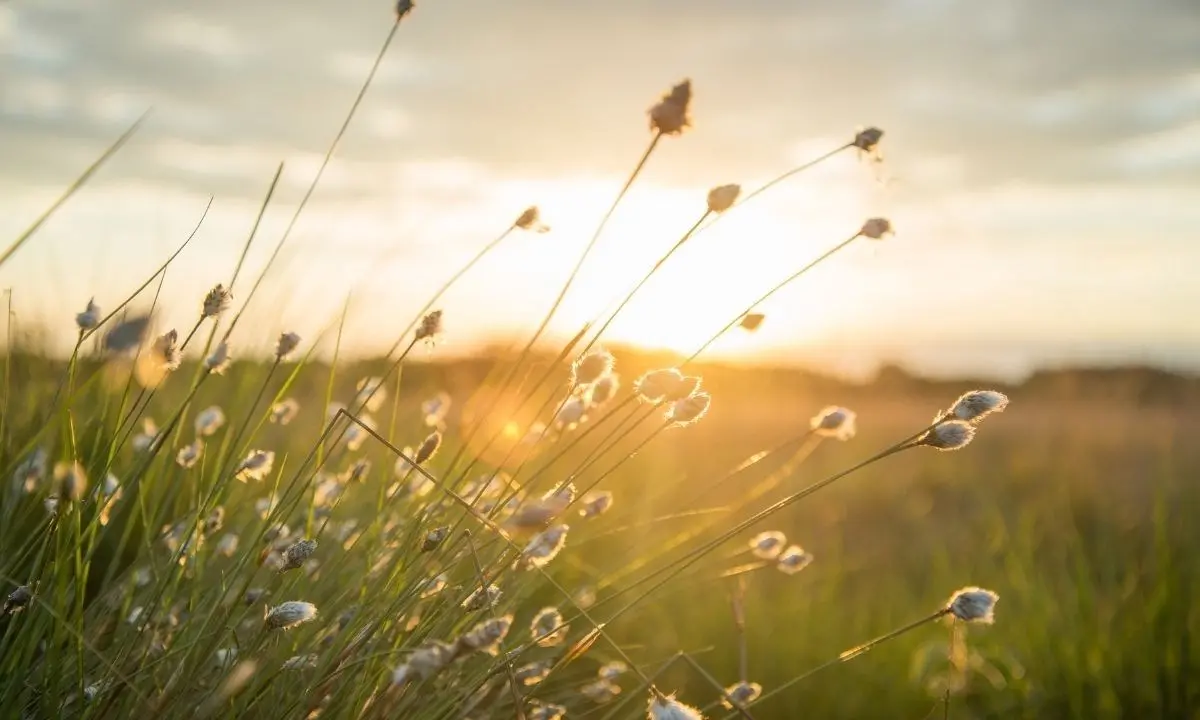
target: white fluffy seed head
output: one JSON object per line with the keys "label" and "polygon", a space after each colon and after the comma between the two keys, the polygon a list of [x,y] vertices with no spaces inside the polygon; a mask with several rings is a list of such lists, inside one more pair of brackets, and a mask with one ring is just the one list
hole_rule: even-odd
{"label": "white fluffy seed head", "polygon": [[805,551],[797,545],[792,545],[783,551],[777,558],[777,566],[778,570],[788,575],[796,574],[808,566],[814,560],[813,556]]}
{"label": "white fluffy seed head", "polygon": [[225,424],[226,418],[223,412],[219,406],[210,406],[197,414],[195,421],[195,431],[198,436],[205,437],[213,435]]}
{"label": "white fluffy seed head", "polygon": [[224,373],[231,363],[231,357],[229,343],[222,340],[205,359],[204,366],[210,373],[219,375]]}
{"label": "white fluffy seed head", "polygon": [[975,426],[968,422],[960,420],[950,420],[939,423],[918,440],[917,444],[931,447],[943,451],[951,451],[960,449],[970,443],[976,432]]}
{"label": "white fluffy seed head", "polygon": [[318,613],[316,606],[311,603],[302,601],[288,601],[270,609],[265,616],[265,624],[270,629],[288,629],[312,620],[316,618]]}
{"label": "white fluffy seed head", "polygon": [[597,672],[597,676],[601,679],[611,681],[615,681],[629,669],[627,665],[621,661],[611,661],[601,666]]}
{"label": "white fluffy seed head", "polygon": [[99,324],[101,317],[101,312],[99,306],[95,305],[94,298],[89,300],[84,311],[76,314],[76,324],[81,331],[85,331],[95,329]]}
{"label": "white fluffy seed head", "polygon": [[531,636],[540,647],[551,647],[559,645],[564,642],[569,631],[569,625],[564,622],[564,618],[556,607],[543,607],[532,619],[530,629]]}
{"label": "white fluffy seed head", "polygon": [[77,462],[63,463],[55,464],[53,476],[59,497],[73,502],[81,499],[86,491],[88,484],[87,476],[82,466]]}
{"label": "white fluffy seed head", "polygon": [[559,524],[551,527],[535,535],[525,548],[520,559],[520,564],[527,569],[541,568],[553,560],[564,547],[569,527],[565,524]]}
{"label": "white fluffy seed head", "polygon": [[785,534],[779,531],[766,531],[758,534],[751,539],[749,545],[753,554],[757,557],[767,560],[775,560],[783,551],[787,541]]}
{"label": "white fluffy seed head", "polygon": [[305,539],[296,542],[287,547],[283,554],[284,562],[280,569],[281,572],[302,567],[305,562],[314,554],[318,546],[318,542],[314,539]]}
{"label": "white fluffy seed head", "polygon": [[222,313],[230,307],[232,300],[232,293],[219,283],[211,290],[206,295],[202,304],[202,318],[214,317]]}
{"label": "white fluffy seed head", "polygon": [[740,681],[724,689],[725,691],[721,703],[727,709],[732,709],[736,706],[743,707],[751,703],[761,695],[762,687],[760,684],[746,681]]}
{"label": "white fluffy seed head", "polygon": [[666,135],[680,135],[692,124],[689,110],[692,93],[690,80],[685,79],[674,87],[667,93],[649,111],[650,129]]}
{"label": "white fluffy seed head", "polygon": [[434,310],[423,317],[421,322],[415,332],[415,340],[419,342],[423,340],[430,341],[434,340],[436,336],[442,333],[443,325],[443,314],[442,310]]}
{"label": "white fluffy seed head", "polygon": [[288,397],[271,407],[270,422],[281,425],[288,425],[295,417],[299,410],[299,404],[295,399]]}
{"label": "white fluffy seed head", "polygon": [[473,651],[478,651],[494,653],[498,645],[507,635],[511,627],[513,619],[513,615],[506,615],[501,617],[489,619],[479,623],[459,638],[459,645]]}
{"label": "white fluffy seed head", "polygon": [[577,385],[588,385],[598,380],[605,375],[612,371],[615,361],[613,355],[605,349],[596,348],[576,359],[572,367],[573,383]]}
{"label": "white fluffy seed head", "polygon": [[648,720],[703,720],[703,716],[699,710],[676,700],[674,695],[661,695],[652,691],[649,703],[647,716]]}
{"label": "white fluffy seed head", "polygon": [[989,390],[976,390],[964,394],[956,400],[949,413],[958,419],[970,422],[977,422],[993,412],[1003,412],[1007,407],[1009,400],[1007,396],[997,391]]}
{"label": "white fluffy seed head", "polygon": [[815,434],[826,437],[832,437],[843,441],[854,437],[856,430],[856,413],[843,407],[833,406],[827,406],[811,419],[811,426]]}
{"label": "white fluffy seed head", "polygon": [[868,153],[874,153],[885,132],[881,129],[876,127],[868,127],[858,132],[854,138],[853,145],[861,151]]}
{"label": "white fluffy seed head", "polygon": [[586,411],[586,403],[583,398],[576,395],[572,395],[563,402],[556,415],[554,422],[556,427],[561,430],[568,430],[572,429],[585,419]]}
{"label": "white fluffy seed head", "polygon": [[275,456],[273,451],[252,450],[248,455],[239,465],[236,471],[236,477],[243,482],[250,480],[260,481],[271,472]]}
{"label": "white fluffy seed head", "polygon": [[277,360],[284,360],[296,350],[301,340],[300,336],[293,332],[283,332],[277,340],[274,353]]}
{"label": "white fluffy seed head", "polygon": [[442,434],[436,430],[427,436],[417,449],[413,459],[417,465],[423,464],[434,456],[441,445],[442,439]]}
{"label": "white fluffy seed head", "polygon": [[894,229],[890,221],[884,218],[871,218],[866,221],[859,232],[861,236],[876,240],[881,240],[885,237],[894,233]]}
{"label": "white fluffy seed head", "polygon": [[675,426],[683,426],[695,423],[707,413],[711,403],[711,397],[708,393],[700,392],[685,398],[674,401],[667,412],[667,420]]}
{"label": "white fluffy seed head", "polygon": [[514,223],[514,227],[519,229],[541,233],[549,232],[550,228],[541,221],[539,208],[536,206],[530,206],[524,210]]}
{"label": "white fluffy seed head", "polygon": [[723,213],[733,206],[740,194],[741,190],[740,185],[734,184],[728,184],[715,187],[710,190],[707,196],[707,206],[709,211],[713,213]]}
{"label": "white fluffy seed head", "polygon": [[603,405],[612,399],[616,395],[620,385],[619,377],[614,373],[610,372],[597,380],[591,387],[587,399],[587,404],[593,406],[599,406]]}
{"label": "white fluffy seed head", "polygon": [[947,606],[947,611],[960,621],[986,624],[992,624],[994,620],[994,608],[1000,597],[995,592],[981,588],[971,586],[962,588],[954,593]]}
{"label": "white fluffy seed head", "polygon": [[596,517],[608,511],[612,507],[614,496],[611,491],[591,491],[584,496],[581,501],[581,507],[579,514],[585,518],[591,518]]}

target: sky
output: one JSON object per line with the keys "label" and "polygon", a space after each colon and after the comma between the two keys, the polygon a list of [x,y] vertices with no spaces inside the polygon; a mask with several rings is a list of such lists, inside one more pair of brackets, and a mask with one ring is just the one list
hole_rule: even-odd
{"label": "sky", "polygon": [[[341,353],[366,354],[388,348],[433,291],[534,203],[551,231],[510,235],[442,299],[447,335],[438,351],[453,354],[528,336],[561,288],[600,219],[650,140],[646,111],[675,81],[692,79],[694,127],[659,143],[549,325],[551,339],[567,338],[612,307],[703,213],[708,188],[732,182],[749,189],[847,142],[864,126],[884,128],[882,164],[846,151],[786,181],[694,236],[616,317],[605,339],[691,353],[772,285],[856,232],[867,217],[889,217],[897,233],[881,242],[860,239],[758,307],[768,318],[758,333],[727,333],[705,356],[754,362],[793,363],[855,375],[892,361],[932,374],[1017,376],[1048,365],[1146,363],[1196,371],[1200,361],[1200,6],[1191,0],[927,0],[570,2],[423,0],[402,23],[338,151],[233,337],[241,353],[261,351],[283,330],[293,330],[330,351],[343,315]],[[233,293],[242,299],[285,230],[393,23],[390,4],[360,0],[206,0],[0,0],[0,246],[21,233],[106,146],[151,107],[145,126],[0,271],[20,327],[43,329],[52,348],[70,351],[74,316],[91,298],[108,310],[139,286],[210,210],[191,244],[167,273],[155,306],[159,327],[191,328],[205,290],[229,279],[276,167],[285,169]]]}

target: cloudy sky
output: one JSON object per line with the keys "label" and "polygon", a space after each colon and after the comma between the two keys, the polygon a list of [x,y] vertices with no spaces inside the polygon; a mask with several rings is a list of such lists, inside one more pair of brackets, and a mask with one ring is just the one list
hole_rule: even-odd
{"label": "cloudy sky", "polygon": [[[234,339],[243,348],[262,347],[283,328],[316,338],[349,307],[343,345],[359,353],[387,347],[432,290],[530,204],[539,204],[551,233],[513,235],[445,297],[449,352],[531,331],[561,286],[599,218],[649,141],[645,111],[674,81],[693,79],[693,131],[661,143],[550,327],[561,338],[604,311],[700,216],[708,187],[733,181],[750,188],[849,140],[862,125],[883,127],[885,161],[878,166],[847,151],[763,195],[690,242],[612,324],[611,339],[693,350],[769,286],[854,232],[871,215],[890,217],[898,234],[878,244],[861,240],[762,306],[769,319],[756,335],[731,335],[713,347],[713,355],[815,364],[855,373],[882,361],[901,361],[929,371],[1015,374],[1046,364],[1134,361],[1200,369],[1200,6],[1192,0],[827,0],[508,1],[424,0],[402,25],[343,143]],[[392,24],[389,4],[364,0],[206,0],[0,0],[0,245],[22,232],[103,149],[149,107],[153,112],[135,138],[0,271],[22,325],[48,328],[53,342],[69,348],[72,316],[93,295],[104,309],[121,302],[182,240],[215,198],[196,239],[168,274],[159,302],[161,324],[190,326],[205,289],[229,277],[274,170],[283,161],[284,174],[242,278],[255,276],[285,228]]]}

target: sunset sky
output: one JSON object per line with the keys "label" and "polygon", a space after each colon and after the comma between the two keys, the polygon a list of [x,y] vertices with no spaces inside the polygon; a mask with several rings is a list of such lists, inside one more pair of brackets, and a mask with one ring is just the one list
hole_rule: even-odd
{"label": "sunset sky", "polygon": [[[423,0],[403,24],[341,148],[234,340],[244,353],[263,348],[283,329],[314,339],[350,306],[344,344],[357,353],[385,349],[434,289],[532,203],[540,206],[551,233],[514,235],[444,299],[448,353],[532,331],[650,137],[645,110],[685,76],[694,83],[693,130],[661,143],[550,327],[555,338],[567,337],[617,299],[700,216],[709,187],[738,182],[748,189],[851,139],[858,128],[874,124],[886,130],[880,166],[846,152],[774,189],[695,238],[617,319],[611,340],[692,351],[767,288],[878,216],[890,217],[898,233],[882,242],[860,241],[760,308],[768,318],[757,334],[732,334],[713,347],[712,356],[811,365],[854,374],[894,360],[928,372],[1017,375],[1044,364],[1145,362],[1200,370],[1200,5],[1192,0],[977,0],[572,2]],[[189,232],[212,195],[213,207],[194,242],[165,278],[160,326],[190,328],[205,290],[229,277],[276,165],[285,162],[283,179],[234,294],[244,293],[288,222],[392,24],[390,4],[363,0],[205,0],[10,0],[0,3],[0,246],[6,246],[128,125],[151,106],[154,111],[136,137],[0,271],[22,326],[50,328],[57,348],[70,350],[74,315],[92,295],[106,311],[137,287]]]}

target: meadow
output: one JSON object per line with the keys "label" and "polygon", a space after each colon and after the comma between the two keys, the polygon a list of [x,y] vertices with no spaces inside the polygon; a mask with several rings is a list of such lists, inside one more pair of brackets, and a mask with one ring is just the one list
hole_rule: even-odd
{"label": "meadow", "polygon": [[[932,381],[889,367],[871,382],[852,383],[803,369],[707,363],[703,352],[725,333],[755,333],[760,303],[852,244],[895,241],[888,219],[872,217],[736,313],[691,355],[650,353],[611,344],[604,332],[642,287],[691,238],[791,177],[843,151],[876,160],[884,131],[870,127],[755,190],[719,185],[697,204],[699,219],[645,275],[563,345],[545,333],[609,221],[660,143],[680,141],[690,125],[691,82],[677,82],[645,111],[649,143],[531,337],[467,358],[438,356],[444,327],[471,308],[442,304],[442,295],[509,235],[545,231],[536,205],[524,210],[424,305],[397,314],[392,352],[370,360],[345,356],[342,324],[315,339],[282,332],[268,357],[241,356],[236,343],[259,331],[240,322],[321,178],[372,79],[374,67],[265,267],[252,279],[232,257],[230,276],[197,301],[195,324],[173,329],[157,326],[159,294],[178,252],[122,300],[81,306],[69,358],[40,350],[36,332],[7,315],[0,412],[0,598],[0,715],[5,717],[522,718],[1008,718],[1192,718],[1200,711],[1197,501],[1200,380],[1147,369],[1047,370],[1012,388],[968,379]],[[2,266],[138,130],[136,124],[0,255]],[[402,1],[380,59],[412,6]]]}

